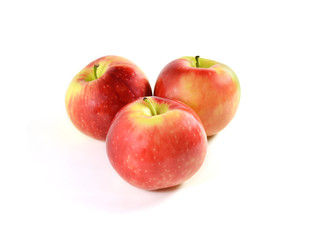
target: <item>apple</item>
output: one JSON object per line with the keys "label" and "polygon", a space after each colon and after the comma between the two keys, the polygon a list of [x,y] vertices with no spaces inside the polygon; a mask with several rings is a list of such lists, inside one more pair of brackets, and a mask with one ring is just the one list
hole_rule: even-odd
{"label": "apple", "polygon": [[139,97],[152,95],[151,87],[144,73],[132,62],[124,58],[117,56],[105,56],[94,61],[89,64],[74,77],[67,90],[65,100],[66,109],[69,117],[73,123],[80,131],[93,138],[105,141],[107,132],[116,113],[125,105],[139,98]]}
{"label": "apple", "polygon": [[238,107],[240,99],[240,86],[239,81],[235,73],[227,66],[221,63],[196,56],[197,57],[184,57],[175,60],[166,65],[159,75],[155,85],[154,95],[157,96],[181,101],[196,111],[202,122],[208,137],[209,136],[215,135],[227,126],[234,116]]}
{"label": "apple", "polygon": [[206,156],[207,144],[207,138],[204,129],[200,120],[196,113],[190,108],[181,102],[155,97],[143,97],[127,105],[118,112],[113,121],[107,135],[106,145],[108,157],[113,167],[124,180],[137,187],[148,190],[153,190],[170,187],[178,185],[193,176],[200,168]]}

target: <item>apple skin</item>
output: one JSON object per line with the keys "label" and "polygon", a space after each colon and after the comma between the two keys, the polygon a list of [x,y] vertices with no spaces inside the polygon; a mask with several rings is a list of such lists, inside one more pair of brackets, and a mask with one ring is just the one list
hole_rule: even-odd
{"label": "apple skin", "polygon": [[202,58],[199,58],[199,67],[196,67],[196,61],[195,57],[184,57],[175,60],[166,65],[159,75],[155,85],[154,95],[157,96],[181,101],[196,111],[202,122],[208,137],[209,136],[215,135],[227,126],[234,116],[237,110],[240,99],[240,86],[239,81],[235,73],[227,66],[215,61]]}
{"label": "apple skin", "polygon": [[193,176],[200,168],[205,158],[207,149],[207,138],[203,127],[196,113],[190,108],[181,102],[155,97],[148,97],[157,111],[158,115],[153,116],[148,104],[141,98],[127,105],[116,115],[108,132],[106,146],[109,159],[113,167],[123,179],[132,185],[145,190],[153,190],[171,187],[178,185]]}
{"label": "apple skin", "polygon": [[[65,100],[66,109],[69,117],[73,123],[80,131],[89,136],[99,140],[105,140],[107,132],[116,113],[125,105],[135,100],[140,97],[152,95],[151,87],[144,73],[132,62],[124,58],[110,55],[97,59],[89,64],[73,78],[67,90]],[[99,66],[95,71],[94,66],[99,63]],[[95,75],[96,70],[97,80]]]}

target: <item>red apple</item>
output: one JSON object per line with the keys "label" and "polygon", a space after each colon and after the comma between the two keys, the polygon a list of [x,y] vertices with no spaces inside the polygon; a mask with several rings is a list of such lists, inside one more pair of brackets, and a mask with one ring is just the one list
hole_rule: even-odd
{"label": "red apple", "polygon": [[207,147],[207,140],[205,132],[197,114],[190,108],[181,102],[155,97],[145,97],[127,105],[116,115],[108,132],[106,146],[109,159],[113,167],[125,181],[137,187],[148,190],[153,190],[175,186],[185,181],[195,174],[201,166],[205,158]]}
{"label": "red apple", "polygon": [[79,130],[87,135],[100,140],[105,140],[107,132],[116,113],[125,105],[135,100],[140,97],[152,95],[151,87],[144,73],[132,62],[124,58],[116,56],[105,56],[94,61],[89,64],[75,76],[68,88],[66,95],[65,101],[67,112],[72,122]]}
{"label": "red apple", "polygon": [[223,129],[233,118],[237,110],[240,99],[240,86],[239,81],[235,73],[227,66],[215,61],[198,57],[184,57],[173,61],[166,65],[159,75],[155,85],[155,90],[154,95],[160,97],[178,100],[186,104],[196,111],[202,122],[208,137],[214,135]]}

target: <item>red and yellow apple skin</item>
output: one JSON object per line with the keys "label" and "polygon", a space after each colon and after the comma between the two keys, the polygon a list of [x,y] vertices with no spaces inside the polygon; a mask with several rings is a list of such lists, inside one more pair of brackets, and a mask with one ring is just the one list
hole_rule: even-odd
{"label": "red and yellow apple skin", "polygon": [[181,102],[155,97],[147,97],[148,101],[152,104],[158,115],[154,115],[150,106],[146,101],[141,98],[127,105],[116,115],[108,132],[106,146],[109,159],[113,167],[124,180],[137,187],[148,190],[153,190],[170,187],[178,185],[193,176],[200,168],[205,158],[207,149],[207,138],[200,120],[196,113],[190,108]]}
{"label": "red and yellow apple skin", "polygon": [[[155,85],[154,95],[157,96],[181,101],[196,111],[202,122],[208,137],[209,136],[215,135],[228,125],[236,113],[240,99],[240,86],[239,81],[235,73],[227,66],[215,61],[202,58],[188,57],[184,57],[173,61],[166,65],[159,75]],[[199,65],[197,66],[197,60]]]}
{"label": "red and yellow apple skin", "polygon": [[68,115],[75,126],[82,132],[89,136],[99,140],[105,140],[107,132],[116,113],[125,105],[135,100],[140,97],[152,95],[151,87],[144,73],[132,62],[124,58],[116,56],[105,56],[94,61],[89,64],[80,72],[75,76],[68,88],[66,93],[65,102]]}

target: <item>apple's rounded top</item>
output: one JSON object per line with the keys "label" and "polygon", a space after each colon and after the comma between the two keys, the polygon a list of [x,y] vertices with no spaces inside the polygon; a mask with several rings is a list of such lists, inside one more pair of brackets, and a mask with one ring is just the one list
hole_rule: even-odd
{"label": "apple's rounded top", "polygon": [[185,66],[190,68],[194,68],[200,71],[202,71],[207,70],[205,71],[212,70],[220,70],[222,69],[229,73],[234,79],[238,79],[236,75],[232,69],[226,65],[217,61],[208,59],[202,58],[199,56],[191,57],[193,56],[185,56],[170,62],[172,63],[173,62],[182,61]]}
{"label": "apple's rounded top", "polygon": [[[162,123],[163,118],[169,118],[169,114],[178,114],[180,111],[192,115],[202,126],[202,123],[199,117],[195,111],[185,104],[179,101],[159,97],[151,96],[146,97],[142,97],[124,107],[118,112],[113,121],[119,117],[129,114],[132,121],[136,121],[139,118],[144,118],[143,122],[147,125],[152,124]],[[150,121],[149,122],[150,118],[155,118]]]}
{"label": "apple's rounded top", "polygon": [[148,81],[146,76],[145,74],[136,64],[129,60],[123,57],[112,55],[108,55],[103,57],[102,57],[95,60],[88,64],[74,77],[73,81],[77,79],[83,80],[87,82],[90,82],[94,80],[98,79],[103,76],[105,72],[109,69],[113,68],[117,70],[121,68],[134,69],[136,77],[146,79],[144,80]]}
{"label": "apple's rounded top", "polygon": [[202,58],[199,56],[192,57],[190,56],[186,56],[179,59],[184,59],[188,63],[190,67],[199,68],[209,68],[217,64],[219,64],[220,63],[216,61],[203,58]]}

